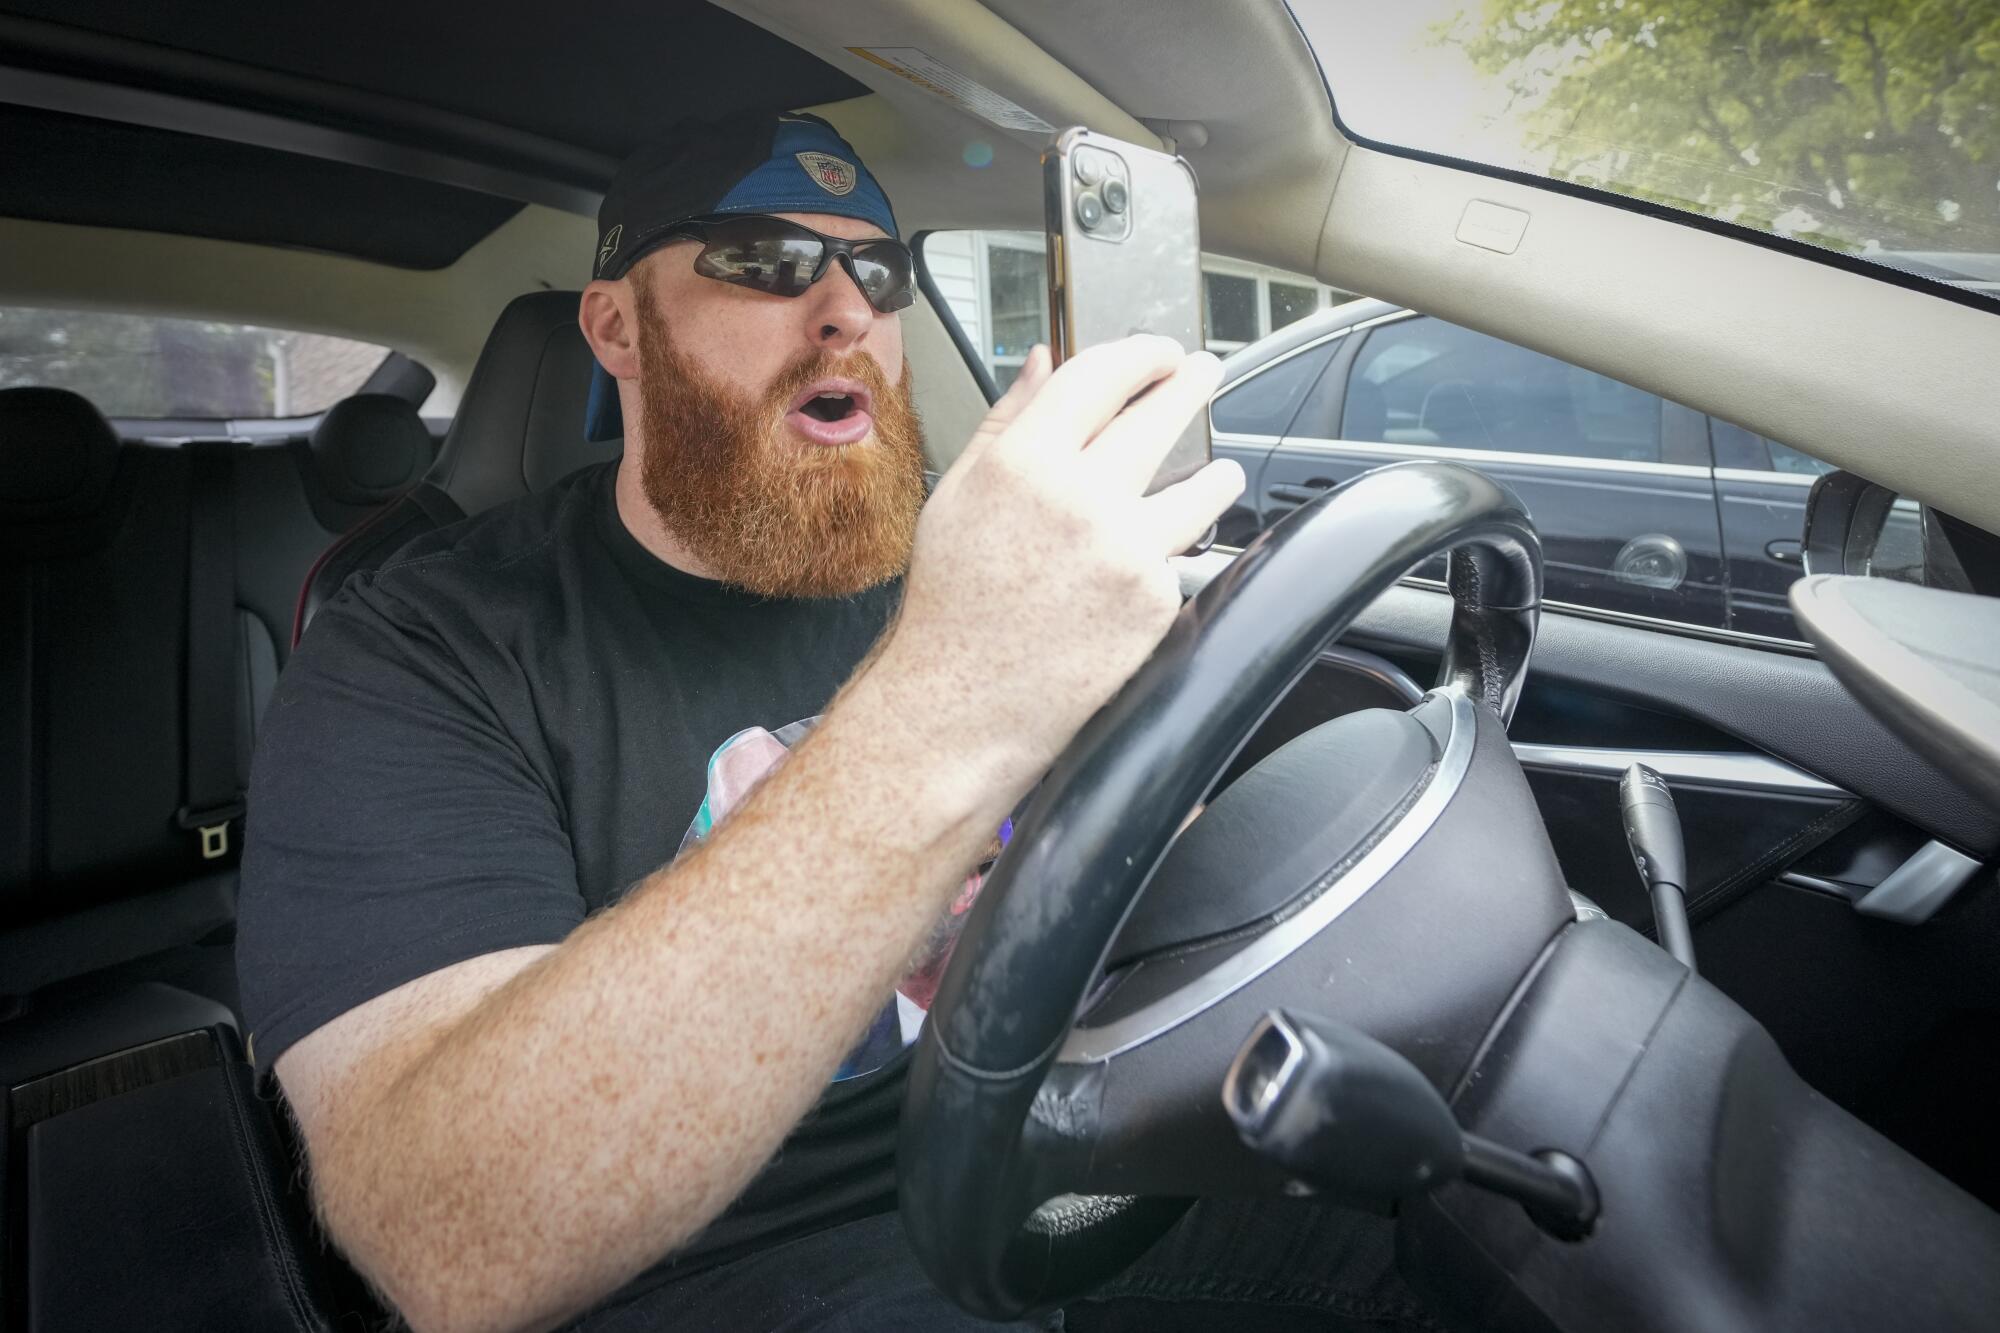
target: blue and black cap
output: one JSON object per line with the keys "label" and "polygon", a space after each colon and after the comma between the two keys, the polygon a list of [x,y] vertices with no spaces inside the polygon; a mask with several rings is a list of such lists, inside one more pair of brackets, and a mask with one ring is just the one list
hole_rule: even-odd
{"label": "blue and black cap", "polygon": [[[899,234],[888,197],[852,148],[826,120],[808,114],[752,111],[713,121],[681,121],[658,143],[639,150],[622,165],[601,202],[593,278],[616,279],[625,276],[639,259],[674,238],[674,228],[694,218],[731,214],[816,213],[850,217],[872,223],[891,236]],[[605,441],[623,433],[623,422],[615,382],[600,366],[594,370],[586,419],[586,438]]]}

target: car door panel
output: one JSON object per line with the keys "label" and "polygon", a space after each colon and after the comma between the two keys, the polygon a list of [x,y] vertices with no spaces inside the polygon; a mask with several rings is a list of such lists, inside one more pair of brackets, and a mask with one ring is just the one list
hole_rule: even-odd
{"label": "car door panel", "polygon": [[1791,639],[1802,638],[1786,602],[1789,586],[1803,574],[1802,539],[1806,501],[1814,478],[1806,475],[1718,467],[1716,471],[1717,503],[1730,576],[1728,626],[1741,632]]}
{"label": "car door panel", "polygon": [[1237,370],[1214,397],[1209,408],[1213,456],[1232,458],[1244,469],[1246,484],[1243,494],[1220,521],[1217,540],[1226,546],[1242,546],[1275,517],[1266,504],[1263,476],[1269,455],[1297,414],[1302,401],[1319,380],[1326,366],[1347,341],[1338,332]]}
{"label": "car door panel", "polygon": [[1372,317],[1354,328],[1302,404],[1284,438],[1264,461],[1258,498],[1267,524],[1323,489],[1374,467],[1413,458],[1445,458],[1478,468],[1513,488],[1533,515],[1543,539],[1550,600],[1719,627],[1725,616],[1725,587],[1711,473],[1700,413],[1522,348],[1414,313],[1400,311]]}
{"label": "car door panel", "polygon": [[[1385,464],[1417,458],[1442,458],[1473,466],[1512,488],[1525,504],[1543,539],[1548,599],[1672,620],[1721,627],[1724,610],[1723,571],[1717,550],[1715,508],[1708,469],[1675,464],[1643,464],[1474,450],[1286,437],[1263,461],[1259,488],[1266,514],[1289,512],[1313,492]],[[1648,551],[1664,553],[1673,566],[1664,575],[1647,566]]]}
{"label": "car door panel", "polygon": [[1246,481],[1244,492],[1218,521],[1217,543],[1227,546],[1242,547],[1262,529],[1267,521],[1260,499],[1263,487],[1262,479],[1268,458],[1279,437],[1232,433],[1212,432],[1212,457],[1234,459],[1243,470]]}

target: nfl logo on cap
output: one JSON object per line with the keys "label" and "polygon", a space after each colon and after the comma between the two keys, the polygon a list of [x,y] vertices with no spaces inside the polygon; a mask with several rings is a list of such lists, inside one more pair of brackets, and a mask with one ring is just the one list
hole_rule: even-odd
{"label": "nfl logo on cap", "polygon": [[802,167],[822,189],[835,196],[845,196],[853,190],[857,182],[856,168],[851,163],[822,152],[806,151],[795,155]]}

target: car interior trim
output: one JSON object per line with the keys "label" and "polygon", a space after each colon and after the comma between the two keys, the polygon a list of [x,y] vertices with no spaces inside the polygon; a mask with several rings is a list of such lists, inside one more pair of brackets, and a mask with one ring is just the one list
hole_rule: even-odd
{"label": "car interior trim", "polygon": [[1378,442],[1334,440],[1315,437],[1287,436],[1284,441],[1287,448],[1318,452],[1374,455],[1397,460],[1420,458],[1478,463],[1561,467],[1570,469],[1708,480],[1714,469],[1696,465],[1593,458],[1569,455],[1506,451],[1427,444],[1399,444]]}
{"label": "car interior trim", "polygon": [[1397,866],[1432,828],[1458,792],[1470,767],[1478,726],[1475,702],[1463,688],[1452,684],[1432,692],[1450,699],[1450,731],[1429,782],[1403,815],[1349,871],[1296,912],[1194,980],[1138,1010],[1100,1028],[1076,1027],[1066,1038],[1056,1061],[1060,1064],[1083,1065],[1104,1062],[1176,1028],[1230,996],[1289,957],[1347,911]]}
{"label": "car interior trim", "polygon": [[1928,921],[1980,870],[1982,863],[1938,841],[1928,842],[1855,903],[1855,910],[1865,915],[1915,926]]}
{"label": "car interior trim", "polygon": [[1616,777],[1633,764],[1644,764],[1672,782],[1734,790],[1820,797],[1841,800],[1849,799],[1849,792],[1799,768],[1764,754],[1560,745],[1516,741],[1512,747],[1523,768],[1581,772]]}
{"label": "car interior trim", "polygon": [[927,242],[936,229],[926,229],[909,237],[918,287],[940,320],[955,349],[976,383],[979,391],[989,405],[999,400],[1000,390],[990,371],[956,316],[950,313],[949,301],[938,285],[927,258]]}
{"label": "car interior trim", "polygon": [[538,141],[537,161],[526,170],[360,132],[183,95],[130,87],[115,87],[91,79],[4,65],[9,103],[244,144],[380,170],[591,217],[601,200],[601,191],[552,176],[547,170],[558,159],[565,168],[587,167],[600,179],[607,178],[616,164],[598,154]]}
{"label": "car interior trim", "polygon": [[[2000,653],[2000,599],[1890,578],[1810,572],[1789,587],[1789,601],[1800,626],[1820,650],[1823,660],[1851,693],[1916,751],[1931,755],[1988,808],[2000,809],[2000,676],[1992,665]],[[1809,523],[1810,547],[1823,550],[1842,534],[1816,513]],[[1856,517],[1844,546],[1871,541],[1864,518]],[[1950,542],[1927,539],[1927,565],[1932,566]]]}
{"label": "car interior trim", "polygon": [[1802,888],[1853,902],[1871,889],[1792,870],[1788,870],[1775,876],[1774,882],[1796,888]]}
{"label": "car interior trim", "polygon": [[1361,649],[1335,644],[1322,651],[1318,659],[1321,663],[1361,675],[1380,684],[1399,697],[1406,706],[1414,706],[1421,701],[1425,691],[1408,673],[1385,657]]}

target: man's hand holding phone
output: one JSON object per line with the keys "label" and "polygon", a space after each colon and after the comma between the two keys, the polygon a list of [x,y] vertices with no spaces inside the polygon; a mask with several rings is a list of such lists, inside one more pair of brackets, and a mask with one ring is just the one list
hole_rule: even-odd
{"label": "man's hand holding phone", "polygon": [[918,687],[928,722],[945,724],[964,750],[971,780],[1016,799],[1158,645],[1182,603],[1171,557],[1192,545],[1244,489],[1244,473],[1234,461],[1216,460],[1180,482],[1146,495],[1159,464],[1219,383],[1220,365],[1209,352],[1186,353],[1169,337],[1139,335],[1086,348],[1052,373],[1047,349],[1038,347],[936,490],[921,518],[900,618],[877,663]]}

